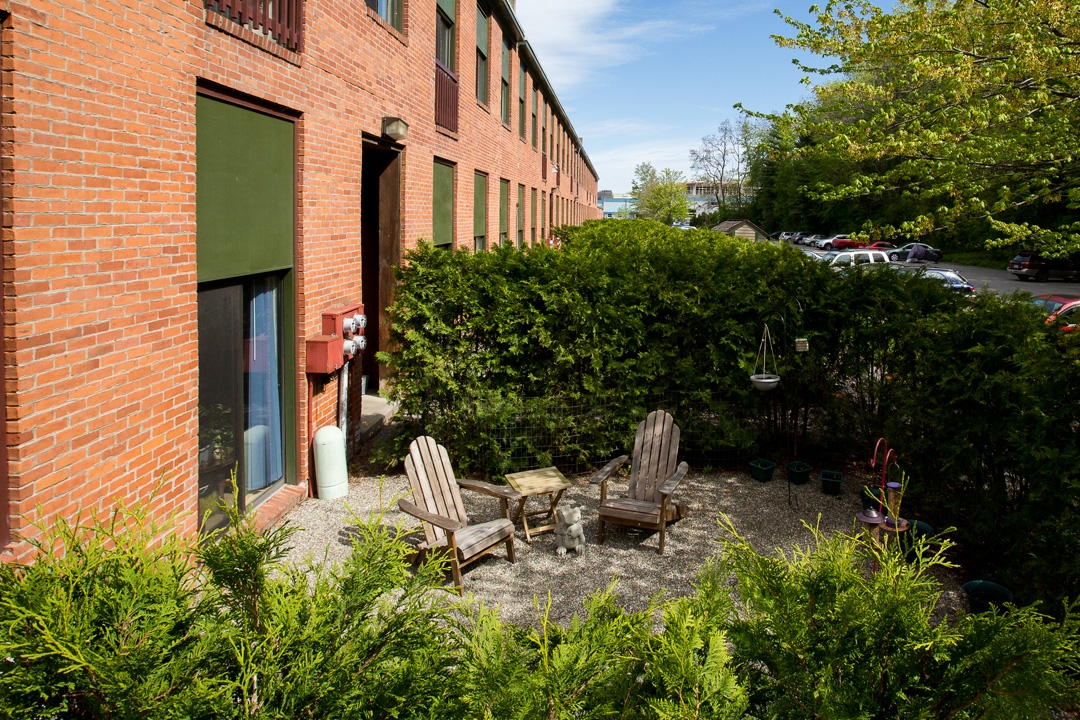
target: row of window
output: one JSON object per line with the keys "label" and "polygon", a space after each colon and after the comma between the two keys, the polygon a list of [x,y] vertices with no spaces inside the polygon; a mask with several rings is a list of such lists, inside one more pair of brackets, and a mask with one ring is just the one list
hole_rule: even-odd
{"label": "row of window", "polygon": [[[574,180],[579,180],[585,170],[579,150],[555,118],[555,113],[538,89],[535,77],[531,85],[531,130],[527,127],[529,98],[526,63],[519,59],[517,131],[522,141],[531,140],[532,146],[543,153],[546,177],[548,152],[561,174],[566,173]],[[302,51],[302,17],[304,0],[288,0],[260,5],[255,13],[248,12],[252,6],[246,3],[230,3],[226,0],[205,0],[207,8],[260,32],[269,32],[276,41],[293,50]],[[475,92],[478,103],[486,107],[490,105],[490,61],[492,33],[492,12],[481,2],[476,5],[476,61]],[[458,15],[457,0],[436,0],[436,59],[452,76],[457,70],[456,26]],[[500,112],[501,121],[508,129],[512,124],[512,70],[515,50],[511,34],[500,27],[501,47]],[[436,123],[452,131],[457,132],[457,77],[450,77],[454,88],[437,84]],[[365,0],[367,7],[399,32],[404,32],[405,0]],[[549,113],[552,121],[549,134]]]}
{"label": "row of window", "polygon": [[[527,111],[530,93],[525,61],[518,59],[517,133],[522,141],[530,140],[533,147],[542,151],[546,156],[550,145],[552,158],[562,172],[567,172],[576,180],[580,178],[584,168],[579,151],[570,140],[570,136],[556,121],[554,112],[544,98],[534,78],[531,84],[531,127],[528,123]],[[476,36],[475,95],[478,103],[485,107],[490,105],[491,72],[492,13],[482,4],[476,4]],[[437,17],[436,56],[439,63],[447,70],[456,74],[456,0],[437,0]],[[509,128],[512,124],[512,72],[515,51],[511,34],[500,28],[501,42],[500,114],[501,122]],[[551,115],[551,133],[547,132]]]}
{"label": "row of window", "polygon": [[[580,222],[582,212],[568,199],[518,183],[516,195],[516,232],[512,239],[520,247],[546,240],[549,226]],[[456,166],[450,162],[436,158],[433,164],[433,245],[449,249],[454,248],[455,186]],[[473,175],[473,249],[479,251],[488,249],[488,219],[489,175],[476,170]],[[511,242],[510,210],[512,186],[508,179],[499,179],[499,222],[497,244]]]}

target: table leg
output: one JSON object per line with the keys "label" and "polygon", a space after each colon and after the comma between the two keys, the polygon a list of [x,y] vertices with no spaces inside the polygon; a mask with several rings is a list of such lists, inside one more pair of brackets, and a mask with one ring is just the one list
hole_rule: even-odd
{"label": "table leg", "polygon": [[522,521],[527,543],[531,545],[531,539],[530,530],[528,524],[528,513],[524,510],[527,496],[523,496],[519,501],[519,505],[518,514]]}

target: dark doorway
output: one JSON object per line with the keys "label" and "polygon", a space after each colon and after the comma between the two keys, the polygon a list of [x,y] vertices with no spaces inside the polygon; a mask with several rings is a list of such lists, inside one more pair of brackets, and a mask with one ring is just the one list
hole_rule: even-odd
{"label": "dark doorway", "polygon": [[400,198],[401,156],[398,150],[365,140],[362,155],[361,199],[361,268],[362,300],[368,320],[366,335],[368,344],[363,357],[363,374],[367,376],[368,393],[376,393],[385,377],[385,368],[376,361],[375,353],[387,349],[389,342],[389,329],[387,308],[393,303],[394,283],[393,268],[401,262],[400,229]]}

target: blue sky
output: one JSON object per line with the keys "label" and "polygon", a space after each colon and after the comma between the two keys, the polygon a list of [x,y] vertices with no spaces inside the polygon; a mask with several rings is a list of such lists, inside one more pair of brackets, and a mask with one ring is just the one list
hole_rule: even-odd
{"label": "blue sky", "polygon": [[799,82],[803,75],[791,62],[795,51],[778,49],[770,34],[790,34],[790,28],[773,10],[805,19],[812,0],[600,0],[517,0],[517,16],[600,176],[600,189],[629,192],[634,167],[642,161],[679,170],[691,178],[689,152],[724,119],[737,119],[736,101],[754,110],[777,111],[808,96],[809,88]]}

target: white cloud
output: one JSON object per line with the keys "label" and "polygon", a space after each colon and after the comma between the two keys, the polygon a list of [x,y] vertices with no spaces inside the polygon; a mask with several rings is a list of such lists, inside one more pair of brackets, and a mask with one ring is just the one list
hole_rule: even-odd
{"label": "white cloud", "polygon": [[[749,15],[771,11],[774,0],[685,0],[649,5],[646,12],[629,0],[517,0],[516,15],[556,92],[562,93],[596,79],[601,74],[635,59],[653,54],[655,46],[699,34],[717,31],[725,21]],[[634,20],[633,17],[648,17],[648,20]]]}
{"label": "white cloud", "polygon": [[556,91],[560,93],[594,79],[598,73],[618,66],[646,52],[644,46],[650,42],[669,38],[684,31],[674,19],[655,19],[627,23],[618,0],[518,0],[516,12],[518,19]]}
{"label": "white cloud", "polygon": [[689,148],[696,146],[698,139],[665,137],[661,137],[652,140],[634,143],[628,143],[611,146],[595,152],[590,151],[589,155],[600,176],[600,189],[611,189],[617,194],[628,192],[631,187],[635,167],[641,163],[650,163],[658,170],[668,168],[680,171],[689,179],[691,178],[689,155]]}

